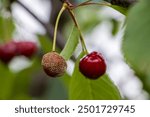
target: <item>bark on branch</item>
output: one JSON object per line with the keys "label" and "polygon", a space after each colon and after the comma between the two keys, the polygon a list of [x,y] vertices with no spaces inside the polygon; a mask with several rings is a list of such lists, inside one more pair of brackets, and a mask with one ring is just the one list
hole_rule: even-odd
{"label": "bark on branch", "polygon": [[[51,38],[49,39],[53,39],[53,37],[54,27],[50,24],[45,23],[38,18],[34,13],[21,2],[17,0],[16,3],[17,3],[21,6],[27,11],[29,11],[27,12],[31,14],[30,15],[34,17],[45,29],[47,33],[47,35]],[[65,41],[65,40],[59,31],[58,30],[57,37],[57,43],[56,41],[57,46],[61,49],[63,49],[64,46],[66,42]]]}

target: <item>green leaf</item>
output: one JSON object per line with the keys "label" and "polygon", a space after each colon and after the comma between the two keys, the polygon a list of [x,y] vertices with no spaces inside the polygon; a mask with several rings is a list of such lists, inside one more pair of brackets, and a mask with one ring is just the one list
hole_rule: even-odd
{"label": "green leaf", "polygon": [[38,73],[36,72],[39,72],[41,66],[40,65],[40,60],[37,58],[33,60],[33,62],[32,66],[29,67],[23,70],[16,74],[14,81],[13,87],[12,88],[12,92],[11,92],[12,94],[10,99],[31,99],[31,97],[29,93],[30,88],[32,79],[34,77],[32,76]]}
{"label": "green leaf", "polygon": [[15,29],[14,23],[11,17],[7,18],[3,18],[5,17],[0,16],[0,39],[4,40],[8,40],[12,39],[14,29]]}
{"label": "green leaf", "polygon": [[103,76],[96,80],[91,80],[82,75],[79,70],[79,64],[80,58],[84,55],[82,54],[81,54],[78,59],[76,63],[73,75],[71,81],[70,86],[69,99],[76,100],[116,100],[121,99],[120,93],[119,92],[117,88],[114,84],[109,78],[107,75],[103,75]]}
{"label": "green leaf", "polygon": [[127,25],[124,38],[122,47],[124,54],[125,57],[130,66],[135,70],[137,75],[142,77],[141,79],[144,85],[145,88],[145,85],[150,93],[150,12],[147,11],[150,11],[150,6],[149,8],[150,1],[148,0],[141,0],[138,4],[131,9],[127,18]]}
{"label": "green leaf", "polygon": [[60,79],[63,83],[67,89],[68,91],[70,82],[71,76],[69,74],[65,73],[64,75],[60,77]]}
{"label": "green leaf", "polygon": [[115,5],[111,5],[111,7],[123,14],[126,15],[127,15],[127,13],[128,9],[126,8]]}
{"label": "green leaf", "polygon": [[0,85],[0,99],[10,99],[11,95],[11,93],[14,91],[12,89],[14,82],[15,75],[8,69],[8,67],[0,62],[0,71],[1,75],[0,80],[1,84]]}
{"label": "green leaf", "polygon": [[41,47],[44,53],[50,52],[52,48],[52,43],[48,37],[44,35],[38,35],[39,40],[41,45]]}
{"label": "green leaf", "polygon": [[111,31],[113,36],[114,36],[118,33],[119,29],[119,23],[116,19],[112,18],[110,20],[112,24],[112,31]]}
{"label": "green leaf", "polygon": [[43,99],[50,100],[64,100],[68,99],[68,92],[66,88],[59,78],[54,78],[56,79],[49,79],[48,81],[48,85],[44,95]]}
{"label": "green leaf", "polygon": [[78,44],[79,40],[79,33],[78,29],[74,26],[72,31],[70,35],[64,48],[60,54],[60,55],[64,57],[65,60],[68,60],[72,55]]}

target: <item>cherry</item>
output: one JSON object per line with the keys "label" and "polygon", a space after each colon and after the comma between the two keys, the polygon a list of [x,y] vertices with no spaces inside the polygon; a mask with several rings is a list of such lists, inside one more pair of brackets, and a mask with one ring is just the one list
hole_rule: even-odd
{"label": "cherry", "polygon": [[63,57],[58,54],[59,53],[53,52],[49,52],[45,54],[42,59],[42,65],[45,72],[48,76],[54,77],[61,76],[65,73],[67,66],[67,64]]}
{"label": "cherry", "polygon": [[15,42],[11,41],[12,42],[7,42],[7,43],[0,46],[0,57],[1,61],[3,61],[5,63],[11,62],[10,61],[16,54],[16,47]]}
{"label": "cherry", "polygon": [[37,46],[34,42],[26,41],[19,41],[21,42],[16,42],[17,50],[17,54],[19,55],[23,55],[29,58],[37,51]]}
{"label": "cherry", "polygon": [[80,60],[79,67],[80,72],[88,78],[91,79],[97,79],[101,76],[106,72],[106,66],[105,61],[101,54],[95,51],[87,55],[83,58]]}

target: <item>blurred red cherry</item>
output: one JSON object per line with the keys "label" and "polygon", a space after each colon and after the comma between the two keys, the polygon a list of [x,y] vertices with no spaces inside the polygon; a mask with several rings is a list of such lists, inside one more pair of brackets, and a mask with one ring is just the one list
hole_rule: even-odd
{"label": "blurred red cherry", "polygon": [[6,63],[10,62],[12,58],[16,55],[16,46],[15,42],[11,41],[12,42],[7,42],[6,44],[0,45],[0,60],[4,62],[5,63]]}
{"label": "blurred red cherry", "polygon": [[37,46],[34,42],[26,41],[19,41],[21,42],[16,42],[17,50],[17,54],[19,55],[23,55],[29,58],[34,54],[35,54],[35,53],[37,50]]}

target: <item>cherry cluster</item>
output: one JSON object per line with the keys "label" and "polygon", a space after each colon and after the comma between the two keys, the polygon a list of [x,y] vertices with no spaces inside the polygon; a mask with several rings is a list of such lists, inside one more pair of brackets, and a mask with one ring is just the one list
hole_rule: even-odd
{"label": "cherry cluster", "polygon": [[[75,8],[71,3],[65,2],[64,2],[62,7],[57,17],[55,27],[53,41],[53,46],[52,51],[47,53],[43,56],[42,61],[41,63],[46,74],[52,77],[56,77],[60,76],[64,74],[67,68],[67,64],[65,59],[62,56],[55,52],[56,38],[57,33],[57,29],[59,21],[61,15],[64,11],[66,9],[68,10],[74,22],[74,23],[78,30],[80,34],[80,40],[82,48],[82,51],[85,55],[86,56],[82,58],[79,63],[79,70],[86,78],[93,79],[97,79],[101,76],[105,74],[106,70],[106,64],[104,59],[102,55],[102,54],[99,53],[95,51],[91,53],[88,53],[85,42],[78,23],[74,13],[72,9]],[[81,5],[85,4],[86,5],[89,1],[86,2]]]}
{"label": "cherry cluster", "polygon": [[5,63],[7,64],[8,63],[12,60],[13,57],[22,55],[29,58],[33,56],[32,55],[37,51],[37,46],[34,42],[28,41],[21,41],[19,42],[12,41],[8,42],[4,44],[0,45],[0,60]]}

